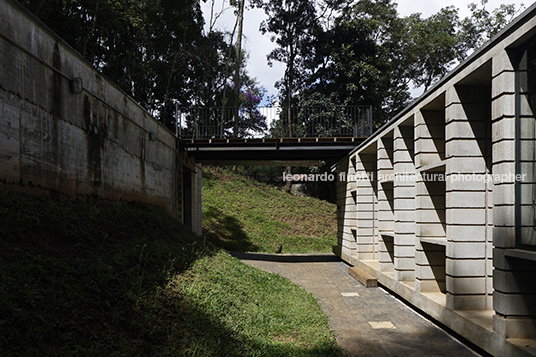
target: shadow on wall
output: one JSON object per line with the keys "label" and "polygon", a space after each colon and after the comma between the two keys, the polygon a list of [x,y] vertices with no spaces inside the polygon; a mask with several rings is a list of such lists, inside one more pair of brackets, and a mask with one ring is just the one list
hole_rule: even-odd
{"label": "shadow on wall", "polygon": [[[204,224],[203,231],[203,236],[207,237],[209,241],[229,251],[244,251],[255,252],[259,250],[259,247],[252,243],[247,235],[243,230],[240,221],[235,217],[228,215],[224,215],[222,211],[214,207],[209,207],[203,215],[203,219],[206,223],[212,221],[211,224]],[[210,230],[204,227],[207,226],[211,226]]]}

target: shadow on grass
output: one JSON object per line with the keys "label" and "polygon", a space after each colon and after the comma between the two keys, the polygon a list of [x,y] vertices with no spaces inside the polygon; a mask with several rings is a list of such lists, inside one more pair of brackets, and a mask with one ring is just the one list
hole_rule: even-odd
{"label": "shadow on grass", "polygon": [[222,211],[214,207],[208,207],[203,216],[204,225],[203,234],[208,240],[216,245],[229,251],[248,251],[255,252],[259,250],[259,247],[252,242],[242,228],[242,223],[235,217],[228,215],[224,215]]}
{"label": "shadow on grass", "polygon": [[[297,356],[312,357],[341,356],[340,351],[331,344],[327,343],[318,345],[314,347],[274,343],[272,344],[257,340],[245,334],[234,331],[228,325],[233,322],[206,313],[203,308],[198,306],[190,299],[181,297],[177,298],[161,295],[162,306],[159,310],[161,315],[156,317],[149,323],[164,329],[156,334],[164,336],[159,343],[166,344],[165,338],[175,338],[177,332],[189,343],[181,349],[176,351],[166,350],[181,356],[219,356],[223,357],[232,356]],[[178,309],[182,309],[180,321],[170,321],[160,316],[173,316]],[[172,331],[169,326],[180,326],[182,331]]]}
{"label": "shadow on grass", "polygon": [[155,334],[150,315],[144,311],[151,311],[156,291],[164,287],[169,277],[186,270],[200,257],[214,254],[215,248],[208,247],[178,221],[172,218],[161,209],[138,204],[87,204],[79,202],[60,202],[0,191],[0,241],[2,245],[0,252],[0,356],[59,355],[63,356],[108,355],[149,355],[159,348],[162,336]]}
{"label": "shadow on grass", "polygon": [[[45,199],[0,192],[0,332],[0,356],[7,356],[194,356],[259,355],[260,350],[264,356],[317,356],[330,355],[330,346],[309,349],[304,346],[281,346],[248,341],[248,337],[238,331],[231,330],[220,317],[208,314],[193,301],[169,287],[169,278],[189,268],[197,259],[215,254],[218,250],[206,245],[179,222],[158,209],[139,204],[113,205],[89,205],[78,202],[53,202]],[[233,228],[237,223],[229,219],[228,226]]]}

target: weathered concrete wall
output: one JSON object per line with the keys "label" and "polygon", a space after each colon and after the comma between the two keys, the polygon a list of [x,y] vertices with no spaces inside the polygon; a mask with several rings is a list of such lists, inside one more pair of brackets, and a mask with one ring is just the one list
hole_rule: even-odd
{"label": "weathered concrete wall", "polygon": [[[17,190],[24,190],[39,194],[57,194],[80,198],[98,197],[111,200],[137,200],[164,207],[179,220],[183,217],[181,175],[184,166],[196,172],[195,163],[179,152],[176,137],[110,81],[105,78],[66,44],[20,6],[10,0],[0,0],[0,182]],[[78,95],[70,89],[71,80],[76,77],[82,79],[82,90]],[[199,194],[195,189],[193,208],[198,208]],[[196,219],[194,230],[200,233],[200,223]]]}

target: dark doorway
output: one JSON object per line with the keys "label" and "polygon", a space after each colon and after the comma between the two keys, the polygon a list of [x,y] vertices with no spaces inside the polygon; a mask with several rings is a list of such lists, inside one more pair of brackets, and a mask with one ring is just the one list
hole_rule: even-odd
{"label": "dark doorway", "polygon": [[183,221],[186,226],[191,229],[192,227],[192,178],[193,172],[185,167],[183,170]]}

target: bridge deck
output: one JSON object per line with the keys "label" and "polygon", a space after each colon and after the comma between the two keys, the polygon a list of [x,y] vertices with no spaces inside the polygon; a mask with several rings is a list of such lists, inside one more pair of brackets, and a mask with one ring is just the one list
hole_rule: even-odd
{"label": "bridge deck", "polygon": [[340,160],[359,144],[366,139],[362,137],[338,137],[326,138],[307,137],[303,138],[270,138],[248,139],[183,139],[182,143],[189,155],[195,157],[196,161],[206,165],[244,165],[307,166],[316,164],[320,161],[335,162]]}

